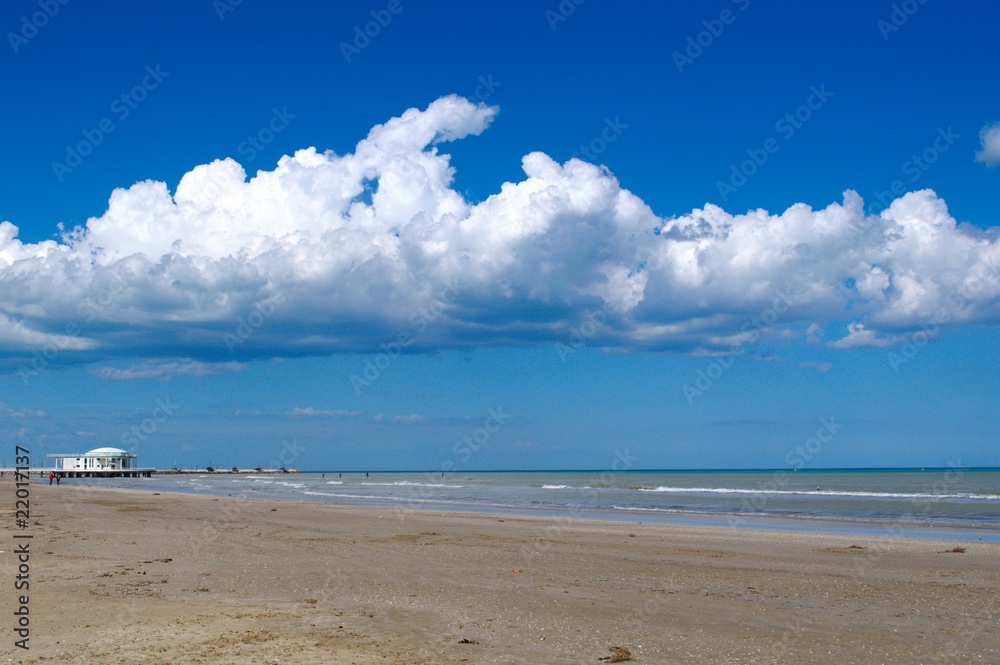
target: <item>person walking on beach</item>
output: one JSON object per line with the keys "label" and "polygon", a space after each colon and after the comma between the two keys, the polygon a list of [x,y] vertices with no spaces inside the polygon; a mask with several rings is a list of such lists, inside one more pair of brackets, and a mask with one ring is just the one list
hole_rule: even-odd
{"label": "person walking on beach", "polygon": [[49,477],[48,475],[49,485],[51,485],[53,484],[54,474],[50,472]]}

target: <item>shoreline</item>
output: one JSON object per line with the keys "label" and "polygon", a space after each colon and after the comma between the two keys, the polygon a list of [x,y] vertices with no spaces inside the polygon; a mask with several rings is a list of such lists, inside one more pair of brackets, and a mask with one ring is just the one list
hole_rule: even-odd
{"label": "shoreline", "polygon": [[[636,663],[931,662],[939,656],[954,662],[995,662],[1000,656],[1000,544],[956,544],[916,538],[885,540],[838,535],[578,519],[416,510],[400,514],[386,508],[71,485],[34,485],[32,489],[32,650],[20,662],[215,663],[233,662],[442,664],[599,662],[616,645],[630,650]],[[4,509],[13,512],[13,482],[0,484]]]}
{"label": "shoreline", "polygon": [[566,520],[584,519],[615,524],[627,523],[739,529],[774,532],[809,533],[888,538],[915,538],[1000,543],[1000,526],[958,521],[919,521],[904,518],[866,519],[847,516],[818,516],[795,514],[756,514],[686,510],[668,511],[624,508],[616,509],[590,508],[558,508],[450,502],[418,499],[348,500],[329,501],[318,497],[283,494],[264,496],[238,496],[232,493],[183,491],[174,489],[109,487],[102,485],[71,485],[63,486],[88,487],[126,492],[154,491],[173,494],[297,502],[321,505],[352,506],[367,508],[380,508],[397,511],[416,511],[468,513],[484,516],[509,516],[542,517]]}
{"label": "shoreline", "polygon": [[[540,509],[526,513],[516,508],[491,510],[478,506],[466,504],[456,509],[453,504],[431,504],[415,507],[384,503],[325,502],[287,496],[241,496],[168,490],[106,487],[87,485],[61,485],[56,491],[67,489],[85,495],[105,493],[119,495],[126,499],[153,496],[172,498],[193,498],[212,502],[257,503],[271,503],[292,506],[319,506],[361,513],[378,512],[378,518],[402,522],[411,517],[423,516],[437,518],[464,516],[476,520],[503,521],[518,519],[528,522],[555,523],[564,528],[577,525],[593,529],[635,526],[664,529],[680,529],[723,534],[736,531],[758,538],[773,537],[776,532],[793,536],[826,538],[863,537],[899,542],[916,541],[928,547],[939,546],[941,540],[964,540],[960,535],[950,536],[948,528],[941,528],[939,534],[929,536],[917,535],[916,531],[887,533],[884,529],[867,531],[813,529],[806,526],[814,523],[836,526],[836,521],[801,517],[773,518],[783,526],[761,526],[749,517],[744,524],[729,524],[723,515],[718,523],[703,522],[701,518],[714,516],[706,513],[680,513],[682,517],[691,516],[691,521],[662,521],[607,518],[604,511],[581,510],[569,515],[563,511]],[[1000,532],[997,539],[973,541],[990,547],[995,546],[1000,555]],[[783,524],[801,522],[800,528]],[[849,517],[844,522],[855,523]],[[885,527],[880,524],[871,526]],[[984,531],[993,532],[984,527]]]}

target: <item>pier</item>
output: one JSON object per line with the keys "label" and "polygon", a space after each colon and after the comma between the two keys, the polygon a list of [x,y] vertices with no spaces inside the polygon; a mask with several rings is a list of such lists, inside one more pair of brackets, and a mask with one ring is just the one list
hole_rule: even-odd
{"label": "pier", "polygon": [[[301,472],[295,468],[267,469],[243,469],[239,468],[219,469],[183,469],[175,468],[167,469],[145,468],[113,469],[66,469],[39,467],[28,469],[24,475],[35,480],[46,479],[50,473],[61,479],[72,478],[150,478],[153,474],[166,475],[201,475],[266,474],[272,475],[279,474],[296,474]],[[14,474],[15,468],[0,468],[3,472]]]}
{"label": "pier", "polygon": [[[99,469],[77,470],[49,469],[48,471],[60,479],[69,478],[115,478],[119,477],[132,478],[149,478],[157,470],[152,468],[131,468],[129,469]],[[42,472],[47,471],[43,469]]]}
{"label": "pier", "polygon": [[217,474],[267,474],[300,473],[297,469],[292,468],[266,469],[260,468],[248,469],[235,467],[229,468],[221,468],[209,467],[205,469],[185,469],[173,468],[169,469],[155,470],[156,473],[165,475],[190,474],[206,475]]}

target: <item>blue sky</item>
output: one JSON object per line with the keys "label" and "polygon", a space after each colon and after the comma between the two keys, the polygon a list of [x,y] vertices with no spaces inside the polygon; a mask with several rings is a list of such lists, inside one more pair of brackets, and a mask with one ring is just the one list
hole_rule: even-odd
{"label": "blue sky", "polygon": [[[3,142],[0,174],[0,432],[9,445],[29,443],[36,456],[113,445],[135,449],[149,466],[294,466],[325,470],[607,468],[626,449],[641,468],[782,467],[791,452],[814,438],[808,466],[1000,465],[998,396],[1000,101],[994,31],[1000,7],[911,2],[807,5],[739,0],[665,5],[563,1],[508,3],[344,2],[328,7],[243,1],[88,4],[14,0],[0,8]],[[836,423],[834,434],[815,447],[823,421]]]}

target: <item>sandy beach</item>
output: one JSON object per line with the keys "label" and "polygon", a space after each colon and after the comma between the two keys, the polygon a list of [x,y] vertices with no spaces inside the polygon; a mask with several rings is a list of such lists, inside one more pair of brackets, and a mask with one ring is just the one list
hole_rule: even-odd
{"label": "sandy beach", "polygon": [[[5,663],[600,663],[616,657],[646,663],[1000,663],[1000,544],[747,530],[346,506],[32,484],[29,528],[14,529],[14,488],[9,476],[1,482],[5,520],[3,612],[10,624],[2,649]],[[17,608],[15,534],[30,533],[30,652],[14,647]]]}

